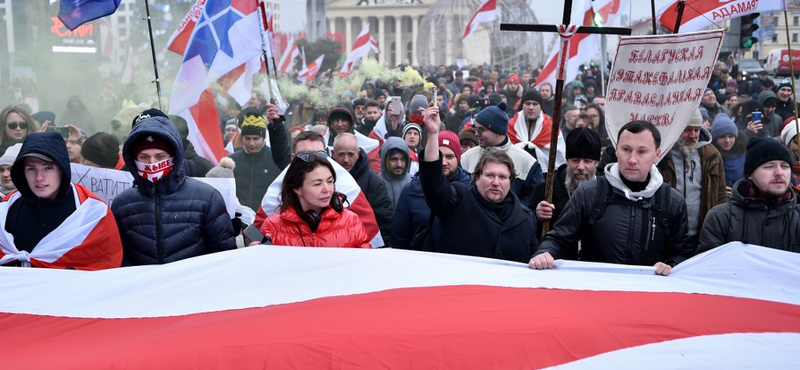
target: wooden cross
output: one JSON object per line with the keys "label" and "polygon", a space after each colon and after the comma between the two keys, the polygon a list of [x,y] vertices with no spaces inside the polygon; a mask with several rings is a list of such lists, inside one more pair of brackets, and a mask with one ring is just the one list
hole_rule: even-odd
{"label": "wooden cross", "polygon": [[[561,38],[567,38],[576,33],[593,34],[631,35],[631,28],[625,28],[580,26],[576,27],[570,27],[569,31],[565,32],[569,24],[572,10],[572,0],[565,0],[564,11],[562,17],[562,25],[523,24],[505,23],[501,23],[500,29],[502,31],[545,32],[558,32]],[[557,66],[556,74],[557,78],[556,81],[553,116],[552,122],[548,168],[545,191],[545,201],[552,204],[553,183],[555,176],[555,168],[558,137],[561,112],[561,102],[564,82],[563,77],[564,68],[569,57],[568,51],[561,50],[562,59]],[[543,224],[542,239],[549,229],[550,220],[546,220]],[[566,32],[570,35],[565,36]]]}

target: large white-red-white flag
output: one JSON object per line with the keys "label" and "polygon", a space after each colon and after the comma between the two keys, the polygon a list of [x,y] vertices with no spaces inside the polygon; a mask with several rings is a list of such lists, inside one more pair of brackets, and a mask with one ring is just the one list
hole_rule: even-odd
{"label": "large white-red-white flag", "polygon": [[[787,0],[696,0],[696,1],[687,2],[681,19],[680,32],[691,32],[701,30],[727,20],[744,16],[748,14],[787,10]],[[676,0],[658,10],[657,18],[661,26],[671,31],[675,29],[678,12],[678,0]]]}
{"label": "large white-red-white flag", "polygon": [[[183,50],[183,61],[176,77],[171,96],[170,113],[183,117],[187,122],[189,129],[189,139],[194,145],[199,154],[215,163],[227,154],[223,146],[211,85],[225,76],[231,81],[235,81],[243,75],[247,69],[247,62],[259,58],[262,52],[261,27],[256,2],[244,0],[207,0],[201,5],[195,22],[182,22],[178,32],[182,34],[188,31],[188,26],[193,25],[188,42],[182,47],[180,43],[173,45],[176,50]],[[182,35],[173,37],[175,42],[184,40]],[[242,82],[243,88],[250,89],[251,85]],[[194,7],[187,18],[191,18]],[[258,73],[252,70],[248,73]],[[244,94],[235,94],[239,97]]]}
{"label": "large white-red-white flag", "polygon": [[371,51],[375,52],[376,54],[380,53],[380,49],[379,49],[376,41],[370,36],[369,23],[366,23],[356,39],[348,56],[340,71],[341,73],[348,74],[350,73],[355,62],[365,56]]}
{"label": "large white-red-white flag", "polygon": [[298,78],[303,84],[307,81],[314,81],[320,69],[325,55],[321,55],[309,64],[304,66],[304,67],[298,74]]}
{"label": "large white-red-white flag", "polygon": [[475,32],[481,23],[494,22],[497,18],[496,0],[484,0],[480,5],[467,24],[462,37],[462,42],[465,43],[470,35]]}
{"label": "large white-red-white flag", "polygon": [[[628,0],[601,0],[594,2],[590,0],[574,1],[572,10],[571,19],[576,24],[586,26],[592,26],[595,19],[595,13],[600,14],[606,25],[611,25],[617,20],[620,13],[628,8]],[[601,47],[599,34],[590,34],[576,33],[570,40],[569,49],[567,53],[568,59],[564,64],[568,67],[564,72],[564,81],[568,82],[574,80],[579,72],[579,66],[591,60]],[[561,42],[556,42],[543,67],[542,71],[536,79],[537,87],[546,81],[554,86],[557,76],[558,68],[558,56],[561,49]]]}
{"label": "large white-red-white flag", "polygon": [[387,249],[311,248],[259,246],[212,254],[163,265],[129,267],[93,272],[41,269],[0,268],[0,344],[5,352],[3,368],[105,369],[110,368],[150,369],[154,368],[233,369],[261,368],[334,369],[541,369],[785,369],[800,369],[800,254],[732,242],[679,264],[667,277],[655,275],[652,267],[563,261],[554,270],[536,271],[521,263],[472,257]]}

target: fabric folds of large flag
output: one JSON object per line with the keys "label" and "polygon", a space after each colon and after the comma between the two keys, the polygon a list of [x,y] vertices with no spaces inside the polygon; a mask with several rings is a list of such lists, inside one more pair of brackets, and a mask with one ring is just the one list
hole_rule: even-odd
{"label": "fabric folds of large flag", "polygon": [[[183,49],[183,61],[177,75],[171,95],[170,114],[179,115],[187,121],[189,128],[189,139],[194,145],[199,154],[215,163],[228,154],[224,149],[217,116],[215,104],[209,87],[219,79],[261,55],[261,29],[256,1],[240,0],[227,1],[217,0],[207,0],[202,5],[188,41]],[[179,50],[182,36],[174,36],[173,49]],[[187,32],[190,22],[179,27],[178,33]],[[195,115],[200,112],[210,113],[206,115]],[[188,14],[184,21],[193,19]]]}
{"label": "fabric folds of large flag", "polygon": [[350,73],[353,67],[355,62],[368,54],[370,50],[377,54],[381,51],[377,48],[377,44],[370,34],[369,23],[366,23],[356,39],[348,56],[340,71],[342,73]]}
{"label": "fabric folds of large flag", "polygon": [[[701,30],[727,20],[744,16],[748,14],[787,10],[787,0],[730,0],[726,1],[716,0],[698,0],[688,2],[681,19],[680,32],[692,32]],[[659,24],[672,32],[675,28],[678,13],[677,8],[678,0],[676,0],[658,10],[657,17]]]}
{"label": "fabric folds of large flag", "polygon": [[[382,237],[372,208],[358,184],[349,172],[331,158],[328,158],[336,173],[336,191],[345,194],[348,201],[346,207],[358,215],[364,225],[368,235],[372,238],[370,242],[373,247],[384,246],[385,244]],[[257,211],[255,220],[253,224],[260,228],[265,220],[279,209],[281,198],[281,192],[282,182],[288,169],[287,166],[268,188],[262,200],[261,205]],[[358,144],[362,144],[361,139]],[[369,139],[361,135],[365,139]]]}
{"label": "fabric folds of large flag", "polygon": [[83,24],[91,21],[114,13],[120,5],[121,0],[60,0],[60,5],[58,17],[68,29],[73,30]]}
{"label": "fabric folds of large flag", "polygon": [[[606,25],[610,25],[617,21],[619,14],[628,8],[628,0],[601,0],[594,2],[590,0],[581,0],[573,3],[571,18],[572,22],[586,26],[592,26],[595,18],[595,13],[600,14]],[[565,72],[565,82],[573,81],[579,73],[579,65],[586,63],[601,49],[600,35],[578,33],[571,38],[567,64],[568,68]],[[545,82],[555,85],[557,71],[558,57],[560,49],[560,43],[556,42],[544,65],[542,71],[536,79],[536,85],[539,86]]]}
{"label": "fabric folds of large flag", "polygon": [[[69,268],[84,270],[97,270],[118,267],[122,264],[122,245],[115,220],[108,206],[98,196],[79,184],[71,184],[77,209],[61,223],[58,227],[43,238],[30,253],[18,250],[14,243],[14,237],[4,229],[0,230],[0,266],[17,260],[26,266],[64,269]],[[15,201],[21,201],[20,192],[12,192],[0,204],[0,224],[5,225],[9,210]]]}
{"label": "fabric folds of large flag", "polygon": [[497,19],[497,15],[496,0],[484,0],[480,5],[467,24],[462,37],[462,42],[466,42],[470,35],[474,33],[477,29],[479,24],[483,23],[492,22]]}
{"label": "fabric folds of large flag", "polygon": [[624,369],[800,369],[800,285],[800,254],[732,242],[683,262],[666,277],[655,275],[652,267],[563,261],[553,270],[533,271],[526,264],[491,259],[387,249],[314,248],[259,246],[212,254],[164,265],[130,267],[93,272],[0,268],[0,340],[6,353],[3,368],[83,368],[304,369]]}

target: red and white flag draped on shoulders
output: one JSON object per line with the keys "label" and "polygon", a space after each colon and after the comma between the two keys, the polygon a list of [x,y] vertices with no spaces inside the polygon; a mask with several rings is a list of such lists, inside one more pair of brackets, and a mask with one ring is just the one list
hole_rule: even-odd
{"label": "red and white flag draped on shoulders", "polygon": [[[122,246],[116,222],[107,205],[98,196],[79,184],[71,184],[77,209],[54,230],[43,238],[30,253],[18,250],[14,243],[14,238],[4,227],[0,228],[0,266],[17,261],[26,266],[64,269],[69,268],[81,270],[96,270],[113,268],[121,266],[123,254]],[[6,225],[9,210],[14,203],[22,199],[21,194],[17,191],[7,195],[0,204],[0,225]]]}
{"label": "red and white flag draped on shoulders", "polygon": [[0,343],[7,354],[3,360],[3,368],[85,368],[302,369],[582,369],[593,368],[636,369],[800,369],[800,254],[732,242],[681,263],[667,277],[655,275],[652,267],[565,261],[552,270],[534,271],[525,264],[491,259],[388,249],[312,248],[262,246],[212,254],[163,265],[139,266],[91,272],[57,270],[0,268]]}

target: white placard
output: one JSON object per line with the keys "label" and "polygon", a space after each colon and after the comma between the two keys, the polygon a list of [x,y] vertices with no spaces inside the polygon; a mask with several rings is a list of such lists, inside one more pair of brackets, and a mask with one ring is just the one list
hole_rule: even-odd
{"label": "white placard", "polygon": [[618,46],[617,53],[609,80],[606,97],[606,128],[610,139],[616,148],[618,133],[621,127],[630,121],[643,120],[650,122],[658,128],[661,134],[661,158],[666,155],[680,136],[693,112],[698,108],[708,82],[712,74],[723,36],[722,29],[695,33],[649,36],[622,37]]}
{"label": "white placard", "polygon": [[[71,168],[72,182],[81,184],[104,200],[110,207],[114,198],[133,185],[133,177],[129,172],[117,170],[93,167],[72,163]],[[210,185],[220,192],[225,202],[228,214],[233,218],[235,214],[235,210],[238,203],[236,196],[235,180],[232,178],[198,178],[192,177],[192,178]]]}

